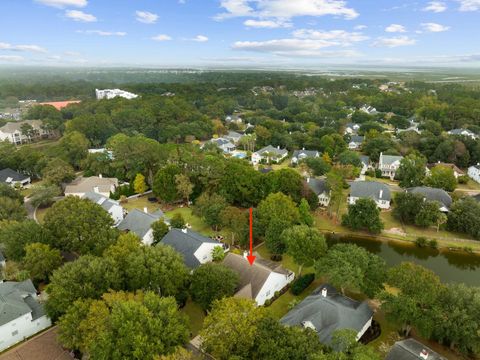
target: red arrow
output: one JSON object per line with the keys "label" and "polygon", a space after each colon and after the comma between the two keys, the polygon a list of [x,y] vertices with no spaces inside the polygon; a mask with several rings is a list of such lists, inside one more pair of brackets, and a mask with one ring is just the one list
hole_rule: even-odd
{"label": "red arrow", "polygon": [[253,210],[251,207],[249,210],[249,224],[250,248],[250,253],[247,257],[248,260],[251,266],[255,262],[256,256],[253,255],[253,224]]}

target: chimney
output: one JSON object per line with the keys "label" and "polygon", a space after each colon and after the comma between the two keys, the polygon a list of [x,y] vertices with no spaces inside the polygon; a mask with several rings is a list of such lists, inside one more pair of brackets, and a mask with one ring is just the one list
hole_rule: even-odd
{"label": "chimney", "polygon": [[427,360],[429,358],[429,354],[427,350],[425,349],[423,349],[420,354],[420,358],[425,359],[423,360]]}
{"label": "chimney", "polygon": [[280,146],[277,146],[278,151],[280,148]]}
{"label": "chimney", "polygon": [[383,190],[380,190],[379,195],[379,199],[382,199],[383,195]]}
{"label": "chimney", "polygon": [[101,174],[99,174],[99,178],[102,179],[103,177],[103,175]]}
{"label": "chimney", "polygon": [[305,147],[303,147],[302,150],[305,151]]}
{"label": "chimney", "polygon": [[181,231],[186,234],[187,234],[188,231],[187,228],[182,228]]}
{"label": "chimney", "polygon": [[310,178],[308,176],[307,181],[307,183],[310,183]]}
{"label": "chimney", "polygon": [[327,288],[323,288],[321,292],[322,297],[325,297],[326,298],[328,294],[328,292]]}
{"label": "chimney", "polygon": [[144,207],[144,213],[148,214],[148,208],[146,207]]}
{"label": "chimney", "polygon": [[96,185],[93,189],[95,193],[99,193],[100,191],[99,192],[99,187],[97,186]]}
{"label": "chimney", "polygon": [[249,253],[248,251],[244,251],[243,254],[243,258],[246,259],[248,258],[246,257],[250,254]]}

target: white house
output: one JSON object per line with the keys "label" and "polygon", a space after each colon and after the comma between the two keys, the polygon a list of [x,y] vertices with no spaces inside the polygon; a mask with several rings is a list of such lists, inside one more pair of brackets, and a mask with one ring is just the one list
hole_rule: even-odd
{"label": "white house", "polygon": [[259,306],[264,305],[266,301],[273,298],[276,292],[285,288],[288,284],[294,280],[294,273],[281,267],[276,263],[262,259],[257,256],[255,262],[251,266],[246,258],[246,254],[243,256],[231,253],[228,253],[223,262],[224,265],[231,269],[239,275],[240,281],[235,297],[251,299],[255,301]]}
{"label": "white house", "polygon": [[118,179],[114,178],[105,178],[101,174],[97,177],[95,176],[83,178],[82,177],[75,180],[66,186],[65,191],[65,196],[73,196],[84,197],[86,193],[90,192],[94,192],[99,194],[105,197],[109,197],[111,192],[112,194],[118,186]]}
{"label": "white house", "polygon": [[370,167],[370,159],[368,156],[364,155],[360,155],[360,159],[362,163],[361,175],[365,175],[365,174],[368,170]]}
{"label": "white house", "polygon": [[154,236],[152,226],[152,224],[159,220],[163,218],[164,220],[164,213],[160,210],[154,213],[149,213],[146,207],[143,212],[137,209],[130,211],[125,217],[118,225],[117,227],[120,231],[131,232],[137,235],[141,240],[143,244],[148,246],[154,244]]}
{"label": "white house", "polygon": [[304,149],[300,150],[295,150],[292,157],[291,162],[291,163],[295,165],[299,163],[299,162],[308,158],[318,158],[321,154],[317,151],[313,150],[307,150]]}
{"label": "white house", "polygon": [[332,341],[332,336],[335,331],[345,329],[355,330],[356,338],[358,342],[371,326],[374,313],[366,301],[360,302],[339,294],[335,288],[327,284],[325,284],[316,289],[305,299],[286,314],[280,321],[283,324],[289,326],[297,326],[314,330],[316,332],[321,343],[330,345]]}
{"label": "white house", "polygon": [[[43,138],[47,137],[52,133],[47,129],[43,128],[43,122],[40,120],[24,120],[26,121],[9,122],[0,128],[0,141],[7,140],[16,145],[31,141],[35,139]],[[31,131],[27,135],[22,131],[22,127],[28,125],[31,127]]]}
{"label": "white house", "polygon": [[263,161],[269,163],[273,162],[277,163],[280,162],[288,156],[288,151],[285,149],[280,149],[280,147],[276,148],[270,145],[252,154],[252,164],[256,165]]}
{"label": "white house", "polygon": [[448,131],[449,136],[450,135],[457,136],[463,136],[468,137],[474,140],[475,140],[479,137],[476,134],[471,131],[467,129],[455,129]]}
{"label": "white house", "polygon": [[443,189],[422,186],[420,187],[415,187],[407,189],[407,192],[421,195],[425,201],[437,202],[439,205],[439,210],[445,213],[449,212],[449,210],[453,202],[451,196]]}
{"label": "white house", "polygon": [[232,143],[237,144],[243,136],[243,135],[235,131],[229,131],[227,135],[224,136],[224,138],[231,141]]}
{"label": "white house", "polygon": [[370,115],[374,115],[378,114],[378,111],[372,106],[364,104],[359,110],[366,113]]}
{"label": "white house", "polygon": [[28,176],[17,172],[9,168],[4,169],[0,170],[0,183],[4,183],[11,186],[15,187],[20,186],[18,187],[23,187],[31,183],[31,178]]}
{"label": "white house", "polygon": [[348,144],[348,148],[351,150],[359,150],[361,147],[364,141],[364,137],[362,136],[352,135],[350,140]]}
{"label": "white house", "polygon": [[119,202],[108,198],[100,194],[93,192],[86,192],[84,197],[99,205],[108,212],[114,221],[114,226],[118,225],[124,218],[124,211],[123,207],[119,203]]}
{"label": "white house", "polygon": [[402,340],[395,343],[385,359],[386,360],[448,360],[425,345],[412,338],[407,338],[409,339]]}
{"label": "white house", "polygon": [[228,123],[232,123],[241,124],[243,121],[240,115],[227,115],[225,118],[225,122]]}
{"label": "white house", "polygon": [[351,123],[347,123],[345,127],[344,135],[350,135],[357,134],[360,128],[360,126],[359,124]]}
{"label": "white house", "polygon": [[138,95],[119,89],[105,89],[101,90],[97,89],[95,91],[97,100],[106,99],[112,99],[116,97],[121,97],[129,100],[134,99],[138,97]]}
{"label": "white house", "polygon": [[478,183],[480,183],[480,164],[476,164],[478,165],[470,166],[468,169],[468,175],[470,178]]}
{"label": "white house", "polygon": [[214,138],[209,141],[209,142],[214,144],[219,148],[226,154],[230,154],[236,150],[236,148],[235,144],[231,141],[225,138]]}
{"label": "white house", "polygon": [[22,282],[6,282],[0,283],[0,352],[21,341],[51,326],[51,321],[47,316],[41,303],[39,303],[36,290],[30,279]]}
{"label": "white house", "polygon": [[395,178],[396,172],[400,166],[400,163],[403,158],[402,156],[383,155],[383,153],[380,154],[378,169],[382,171],[381,172],[383,177],[388,177],[393,180]]}
{"label": "white house", "polygon": [[185,265],[191,269],[195,269],[201,265],[213,261],[213,252],[215,248],[220,247],[226,252],[230,249],[227,246],[220,242],[204,236],[188,229],[177,229],[173,228],[165,235],[160,244],[171,246],[172,247],[183,256]]}
{"label": "white house", "polygon": [[358,199],[364,198],[368,198],[374,200],[377,205],[380,209],[390,209],[391,193],[389,187],[385,184],[377,182],[369,181],[356,181],[351,184],[350,193],[348,200],[348,204],[352,205],[356,203]]}
{"label": "white house", "polygon": [[319,202],[320,206],[326,207],[329,205],[331,198],[330,191],[328,187],[327,181],[325,179],[307,178],[307,183],[310,189],[317,195]]}

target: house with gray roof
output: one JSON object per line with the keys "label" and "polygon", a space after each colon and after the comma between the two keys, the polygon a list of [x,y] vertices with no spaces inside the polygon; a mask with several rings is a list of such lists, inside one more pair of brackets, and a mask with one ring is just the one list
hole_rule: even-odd
{"label": "house with gray roof", "polygon": [[479,137],[476,134],[471,131],[467,129],[455,129],[448,131],[449,136],[450,135],[457,136],[463,136],[468,137],[474,140],[475,140]]}
{"label": "house with gray roof", "polygon": [[120,223],[117,227],[120,231],[131,232],[137,235],[141,240],[144,245],[152,245],[154,241],[153,232],[152,227],[151,229],[152,224],[161,219],[164,219],[164,213],[160,210],[154,213],[148,213],[148,211],[145,207],[144,211],[136,209],[130,211]]}
{"label": "house with gray roof", "polygon": [[291,162],[294,165],[298,164],[299,162],[308,158],[317,158],[321,155],[318,151],[312,150],[307,150],[303,149],[301,150],[295,150],[292,157]]}
{"label": "house with gray roof", "polygon": [[327,345],[331,344],[333,333],[338,330],[348,329],[355,330],[357,342],[370,327],[372,322],[374,312],[365,301],[359,302],[339,294],[335,288],[327,284],[318,288],[310,295],[286,314],[280,321],[282,324],[290,326],[299,326],[305,328],[309,328],[317,332],[320,342]]}
{"label": "house with gray roof", "polygon": [[276,163],[280,162],[288,156],[288,151],[285,149],[280,149],[280,147],[274,147],[269,145],[256,152],[252,153],[252,164],[256,165],[262,162],[271,163]]}
{"label": "house with gray roof", "polygon": [[345,125],[344,135],[350,135],[357,134],[360,128],[360,125],[355,123],[351,123],[351,122]]}
{"label": "house with gray roof", "polygon": [[380,154],[378,169],[379,168],[380,171],[381,169],[382,177],[388,177],[393,180],[400,165],[400,163],[403,158],[402,156],[387,155],[383,155],[383,153]]}
{"label": "house with gray roof", "polygon": [[[43,122],[40,120],[25,120],[21,121],[7,122],[4,126],[0,127],[0,141],[6,140],[16,145],[31,141],[39,138],[48,137],[52,132],[43,127]],[[27,133],[25,133],[24,128],[29,127],[30,131]]]}
{"label": "house with gray roof", "polygon": [[446,358],[440,355],[428,347],[414,339],[410,338],[395,343],[388,354],[385,360],[447,360]]}
{"label": "house with gray roof", "polygon": [[119,184],[118,179],[114,178],[105,178],[100,174],[99,176],[85,177],[81,177],[76,179],[65,187],[65,196],[74,196],[83,197],[86,193],[91,192],[98,193],[106,197],[109,197],[111,192],[112,193],[115,191]]}
{"label": "house with gray roof", "polygon": [[164,245],[167,245],[172,247],[183,256],[185,265],[191,269],[194,269],[203,264],[213,261],[213,256],[212,256],[214,248],[221,247],[224,251],[228,251],[229,247],[216,240],[204,236],[194,231],[187,229],[178,229],[172,228],[165,236],[160,243]]}
{"label": "house with gray roof", "polygon": [[307,178],[306,182],[310,189],[317,195],[319,202],[320,206],[326,207],[328,206],[331,198],[330,195],[330,190],[327,183],[326,179]]}
{"label": "house with gray roof", "polygon": [[247,252],[243,256],[231,253],[228,253],[223,262],[223,264],[238,274],[240,279],[239,285],[236,290],[235,297],[251,299],[255,301],[259,306],[264,305],[266,301],[273,298],[276,292],[285,288],[288,284],[294,280],[294,273],[281,267],[278,263],[262,259],[258,255],[252,266],[246,258]]}
{"label": "house with gray roof", "polygon": [[92,192],[87,192],[83,197],[90,200],[95,203],[101,206],[104,210],[108,212],[114,221],[115,226],[119,224],[124,218],[124,210],[118,201],[113,200],[98,193]]}
{"label": "house with gray roof", "polygon": [[22,187],[27,185],[31,183],[31,178],[28,176],[20,173],[9,168],[5,168],[5,169],[0,170],[0,183],[4,183],[11,186],[15,187],[16,186],[20,186]]}
{"label": "house with gray roof", "polygon": [[423,186],[419,187],[415,187],[407,189],[407,192],[417,194],[423,195],[424,200],[429,201],[433,201],[438,202],[440,207],[440,211],[444,212],[448,212],[452,204],[452,198],[447,192],[442,189],[434,188]]}
{"label": "house with gray roof", "polygon": [[219,148],[226,154],[229,154],[236,150],[236,147],[234,143],[228,139],[224,138],[215,138],[210,140],[211,141],[209,142],[214,144]]}
{"label": "house with gray roof", "polygon": [[37,292],[31,280],[27,280],[22,282],[11,282],[9,281],[0,283],[0,352],[15,344],[43,330],[51,325],[51,320],[47,317],[42,304],[38,301]]}
{"label": "house with gray roof", "polygon": [[360,155],[360,159],[362,163],[361,175],[365,175],[365,174],[371,166],[370,165],[370,160],[369,156],[364,155]]}
{"label": "house with gray roof", "polygon": [[232,142],[232,143],[237,144],[243,136],[243,135],[235,131],[228,131],[228,134],[223,137]]}
{"label": "house with gray roof", "polygon": [[348,148],[351,150],[356,150],[360,149],[364,141],[364,136],[352,135],[348,144]]}
{"label": "house with gray roof", "polygon": [[367,181],[355,181],[351,183],[350,193],[348,199],[348,204],[351,205],[355,204],[358,199],[367,198],[374,200],[377,205],[380,209],[390,209],[391,195],[390,188],[385,184],[379,182]]}

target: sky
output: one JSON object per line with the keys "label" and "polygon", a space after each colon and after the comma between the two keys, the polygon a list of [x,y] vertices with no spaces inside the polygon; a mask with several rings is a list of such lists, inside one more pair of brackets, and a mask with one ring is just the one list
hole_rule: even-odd
{"label": "sky", "polygon": [[207,66],[312,67],[324,65],[387,65],[480,67],[480,0],[440,0],[436,1],[386,0],[0,0],[0,64],[18,64],[48,66],[137,66],[174,67]]}

